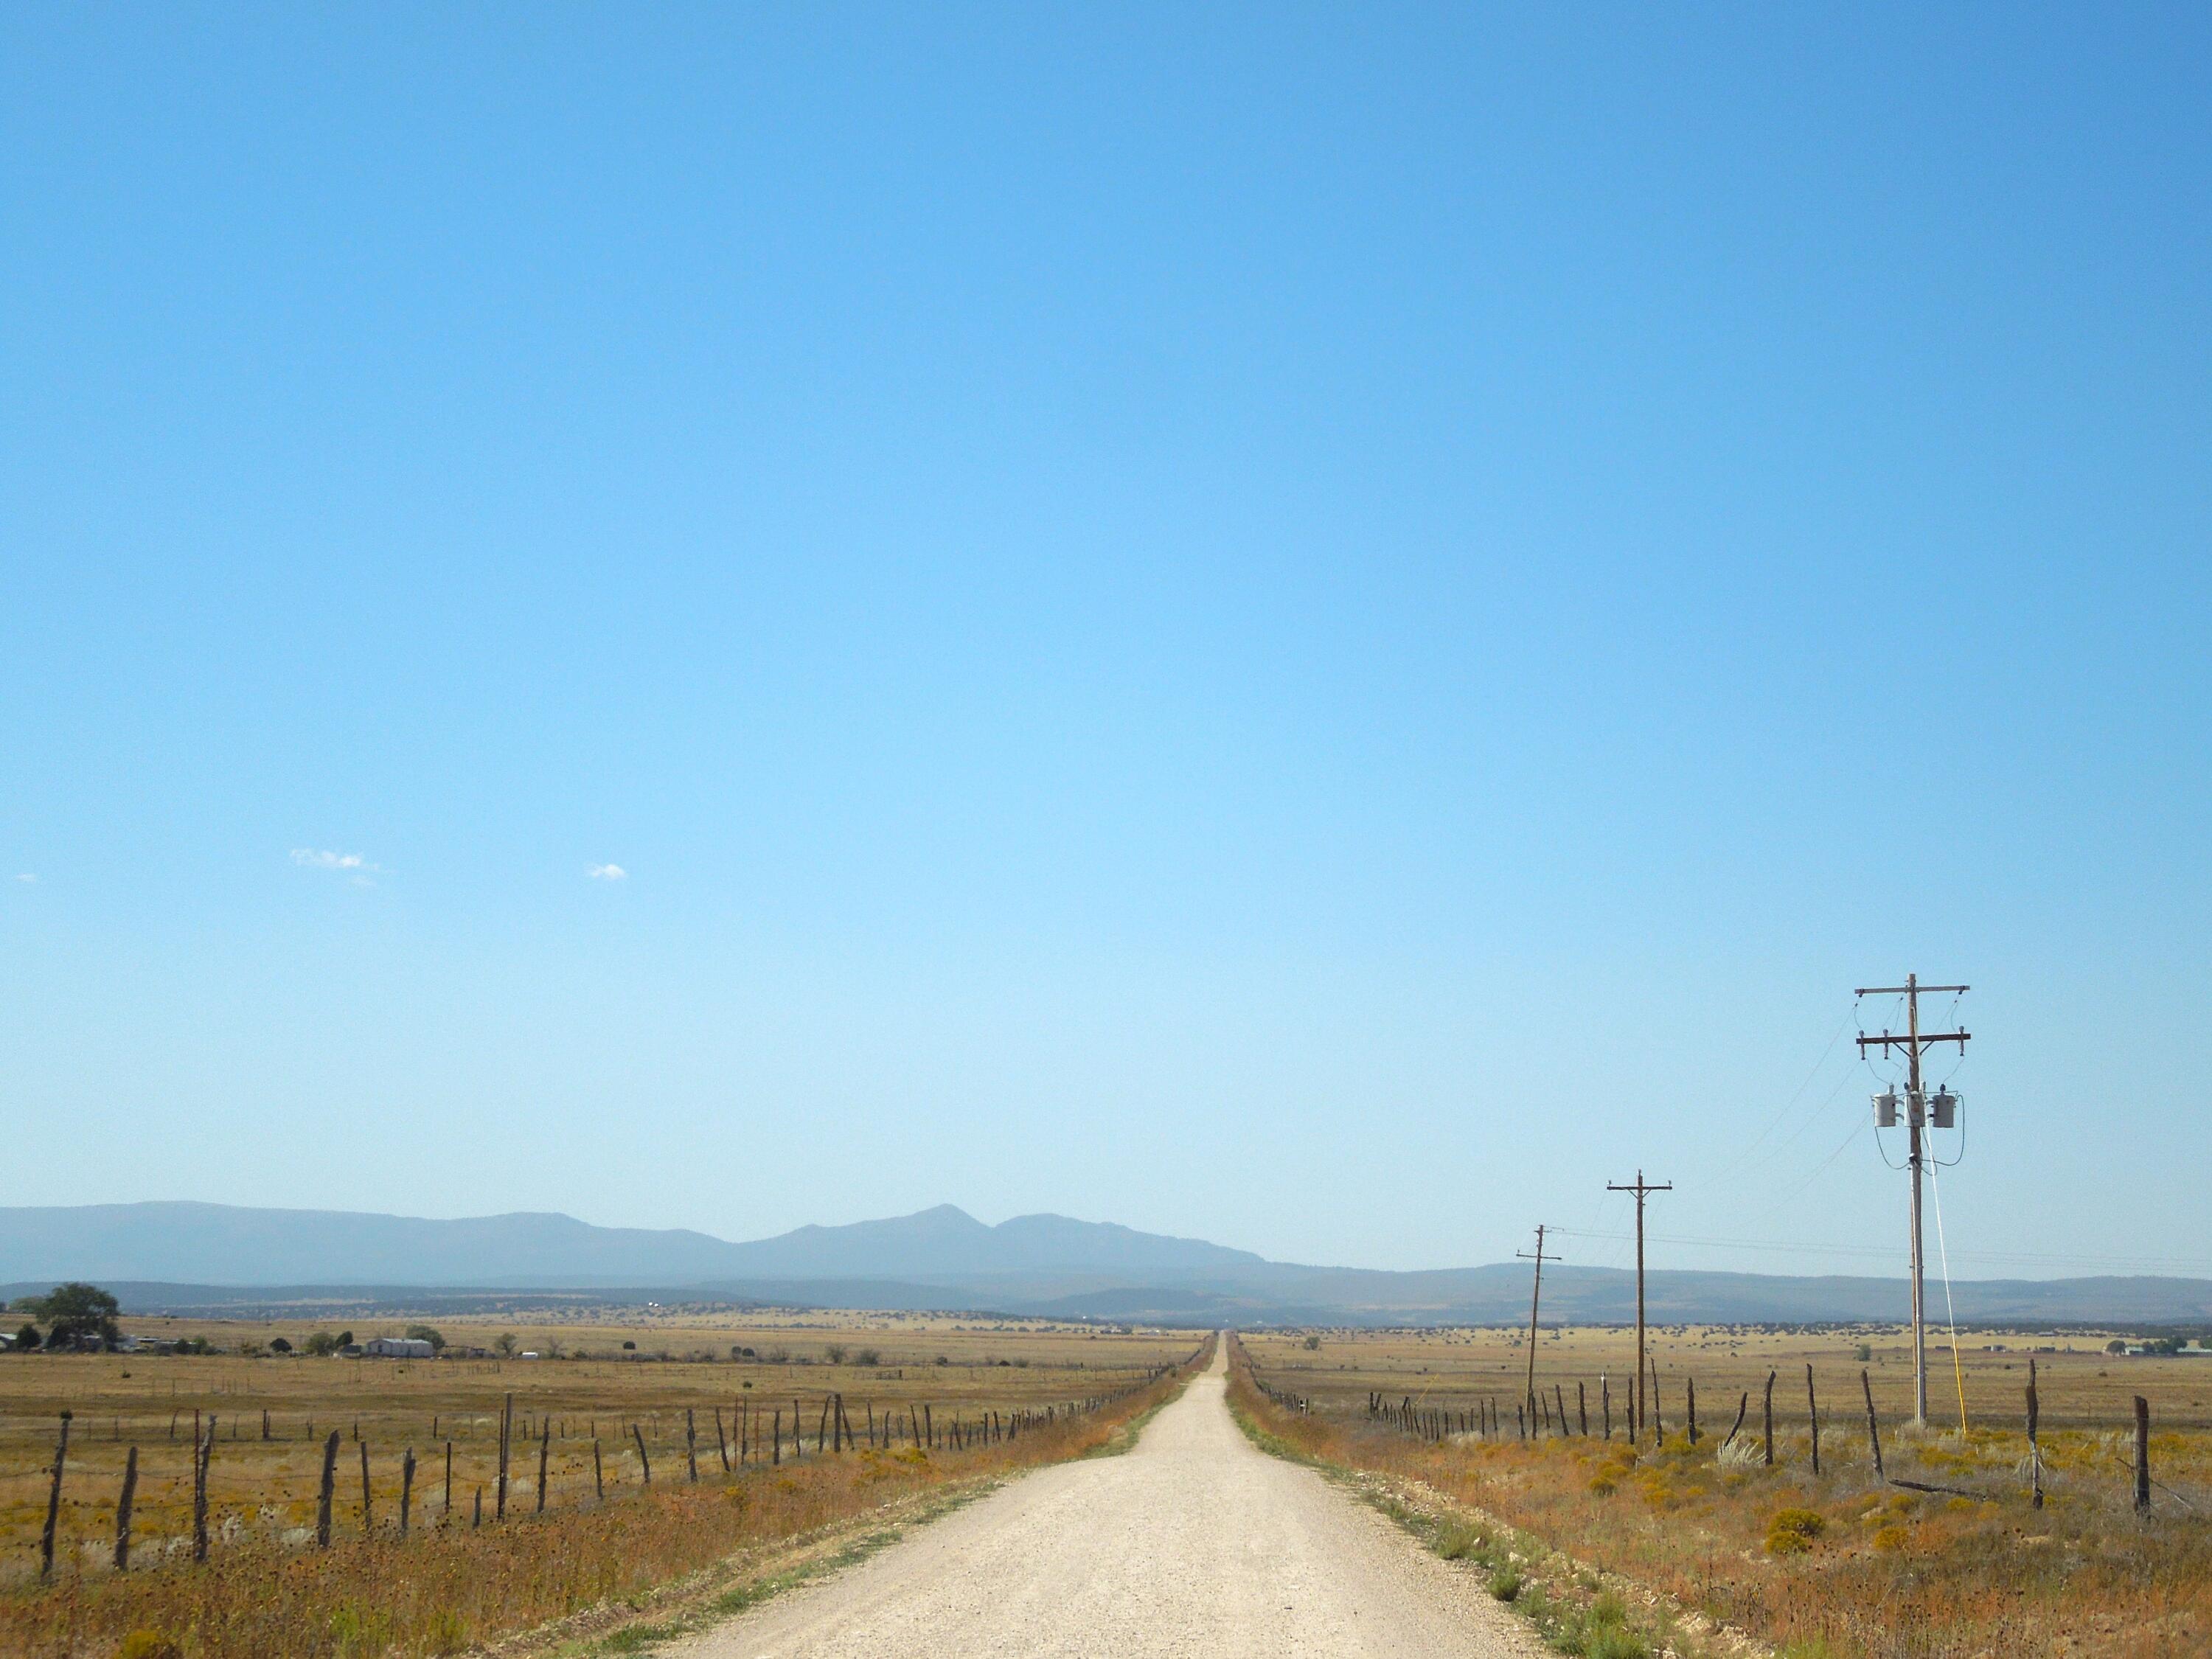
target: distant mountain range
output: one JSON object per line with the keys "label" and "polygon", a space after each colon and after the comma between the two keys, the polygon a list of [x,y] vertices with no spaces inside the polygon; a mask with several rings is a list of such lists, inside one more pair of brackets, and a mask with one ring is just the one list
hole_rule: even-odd
{"label": "distant mountain range", "polygon": [[[1529,1271],[1521,1264],[1404,1272],[1301,1266],[1208,1243],[1041,1213],[987,1226],[953,1206],[843,1226],[806,1226],[771,1238],[737,1243],[693,1231],[599,1228],[560,1214],[526,1212],[454,1220],[157,1201],[150,1204],[0,1208],[0,1272],[8,1294],[76,1277],[111,1284],[133,1311],[266,1307],[290,1302],[441,1304],[525,1299],[716,1300],[839,1307],[965,1310],[1047,1316],[1188,1324],[1396,1324],[1510,1322],[1525,1317]],[[1662,1322],[1891,1322],[1905,1316],[1908,1293],[1902,1279],[1654,1270],[1647,1281],[1650,1316]],[[1979,1280],[1954,1283],[1959,1317],[1975,1323],[2212,1322],[2212,1279],[2102,1277],[2048,1281]],[[1545,1276],[1547,1322],[1621,1322],[1634,1317],[1632,1273],[1560,1266]]]}

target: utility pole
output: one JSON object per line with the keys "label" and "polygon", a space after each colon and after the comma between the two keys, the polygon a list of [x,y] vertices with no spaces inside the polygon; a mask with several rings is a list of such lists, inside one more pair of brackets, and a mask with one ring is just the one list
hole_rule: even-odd
{"label": "utility pole", "polygon": [[1516,1256],[1534,1261],[1534,1268],[1526,1390],[1526,1399],[1533,1424],[1535,1404],[1534,1380],[1538,1320],[1540,1296],[1541,1268],[1547,1260],[1558,1261],[1556,1256],[1547,1257],[1544,1247],[1546,1226],[1540,1224],[1536,1230],[1536,1249],[1533,1255],[1528,1252],[1516,1252]]}
{"label": "utility pole", "polygon": [[[1961,1055],[1971,1034],[1963,1030],[1924,1035],[1920,1030],[1917,998],[1923,993],[1962,994],[1971,988],[1966,985],[1923,986],[1910,974],[1905,986],[1858,988],[1855,995],[1902,994],[1907,999],[1908,1031],[1904,1035],[1859,1036],[1857,1040],[1863,1057],[1869,1048],[1905,1049],[1908,1063],[1907,1117],[1911,1180],[1911,1297],[1914,1364],[1915,1423],[1925,1425],[1928,1407],[1924,1318],[1923,1208],[1924,1133],[1928,1127],[1927,1100],[1923,1089],[1922,1058],[1924,1049],[1941,1042],[1956,1042]],[[1894,1093],[1876,1097],[1877,1124],[1885,1127],[1894,1121],[1896,1103]],[[1947,1094],[1939,1096],[1937,1117],[1946,1127],[1956,1098]]]}
{"label": "utility pole", "polygon": [[1634,1193],[1636,1200],[1636,1237],[1637,1295],[1636,1332],[1637,1365],[1636,1382],[1632,1395],[1631,1441],[1635,1443],[1646,1419],[1644,1409],[1646,1365],[1644,1212],[1645,1199],[1650,1193],[1672,1190],[1672,1183],[1648,1184],[1639,1167],[1634,1184],[1607,1183],[1607,1191]]}

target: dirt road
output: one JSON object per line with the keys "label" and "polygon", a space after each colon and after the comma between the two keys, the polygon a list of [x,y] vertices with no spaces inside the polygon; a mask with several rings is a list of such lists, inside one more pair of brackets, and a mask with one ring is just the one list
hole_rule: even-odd
{"label": "dirt road", "polygon": [[1225,1408],[1223,1357],[1154,1419],[1130,1454],[1042,1469],[924,1528],[838,1577],[788,1594],[683,1645],[684,1659],[912,1659],[912,1656],[1085,1656],[1086,1659],[1150,1659],[1168,1655],[1221,1659],[1285,1656],[1435,1656],[1437,1659],[1524,1659],[1544,1651],[1530,1633],[1485,1594],[1475,1575],[1437,1560],[1386,1520],[1305,1469],[1260,1454],[1238,1431]]}

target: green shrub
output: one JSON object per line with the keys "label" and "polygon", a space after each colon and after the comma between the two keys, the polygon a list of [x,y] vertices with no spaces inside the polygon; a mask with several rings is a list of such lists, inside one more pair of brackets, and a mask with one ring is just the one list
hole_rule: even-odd
{"label": "green shrub", "polygon": [[1583,1659],[1652,1659],[1652,1649],[1643,1638],[1625,1629],[1607,1626],[1588,1635],[1583,1648]]}
{"label": "green shrub", "polygon": [[1510,1603],[1520,1596],[1525,1581],[1516,1570],[1508,1566],[1493,1574],[1488,1582],[1488,1592],[1500,1601]]}
{"label": "green shrub", "polygon": [[1779,1510],[1770,1521],[1765,1544],[1770,1553],[1779,1556],[1808,1552],[1826,1529],[1826,1518],[1813,1510],[1793,1507]]}
{"label": "green shrub", "polygon": [[1455,1523],[1445,1527],[1438,1534],[1435,1544],[1436,1553],[1444,1559],[1455,1560],[1480,1555],[1487,1540],[1480,1528],[1462,1523]]}

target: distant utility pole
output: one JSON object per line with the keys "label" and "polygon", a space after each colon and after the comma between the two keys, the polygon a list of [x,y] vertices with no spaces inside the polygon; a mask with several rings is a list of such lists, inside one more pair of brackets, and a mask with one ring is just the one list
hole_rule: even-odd
{"label": "distant utility pole", "polygon": [[[1905,1103],[1909,1137],[1911,1311],[1914,1362],[1915,1422],[1924,1425],[1929,1412],[1924,1322],[1923,1210],[1924,1132],[1929,1127],[1929,1102],[1923,1091],[1922,1056],[1925,1049],[1937,1043],[1955,1042],[1961,1054],[1971,1034],[1963,1030],[1925,1035],[1919,1029],[1917,999],[1922,993],[1964,994],[1970,986],[1922,986],[1912,974],[1902,987],[1859,988],[1855,995],[1902,994],[1907,999],[1908,1031],[1904,1035],[1858,1036],[1862,1055],[1870,1048],[1904,1048],[1909,1063],[1908,1091]],[[1940,1089],[1934,1103],[1936,1127],[1951,1127],[1958,1098]],[[1875,1097],[1877,1127],[1893,1127],[1899,1103],[1893,1092]]]}
{"label": "distant utility pole", "polygon": [[1516,1252],[1520,1258],[1532,1260],[1534,1264],[1534,1280],[1532,1291],[1532,1306],[1526,1390],[1526,1399],[1532,1418],[1535,1409],[1534,1373],[1542,1266],[1547,1260],[1558,1261],[1556,1256],[1547,1257],[1544,1246],[1547,1227],[1540,1224],[1536,1229],[1536,1249],[1533,1255],[1528,1252]]}
{"label": "distant utility pole", "polygon": [[1646,1368],[1644,1214],[1645,1200],[1650,1193],[1672,1190],[1671,1183],[1647,1184],[1639,1168],[1634,1184],[1607,1183],[1607,1191],[1634,1193],[1636,1200],[1637,1313],[1636,1326],[1637,1373],[1632,1396],[1631,1440],[1636,1441],[1646,1419],[1644,1395]]}

